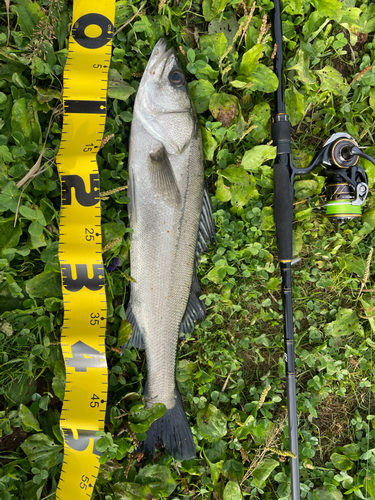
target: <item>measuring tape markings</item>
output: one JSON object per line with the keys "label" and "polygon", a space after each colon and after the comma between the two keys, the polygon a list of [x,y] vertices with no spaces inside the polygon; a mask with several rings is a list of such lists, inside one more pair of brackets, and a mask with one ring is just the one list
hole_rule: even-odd
{"label": "measuring tape markings", "polygon": [[63,466],[56,496],[60,500],[78,499],[91,497],[99,468],[98,460],[101,453],[96,449],[96,431],[104,429],[104,417],[106,409],[108,377],[105,353],[106,302],[102,256],[101,220],[99,190],[99,175],[96,158],[104,132],[106,109],[107,73],[110,61],[115,7],[115,0],[75,0],[73,8],[73,25],[69,45],[69,53],[64,75],[64,122],[61,144],[57,160],[62,186],[62,198],[59,257],[61,265],[64,303],[64,323],[61,338],[61,344],[66,367],[66,386],[61,421],[65,445]]}

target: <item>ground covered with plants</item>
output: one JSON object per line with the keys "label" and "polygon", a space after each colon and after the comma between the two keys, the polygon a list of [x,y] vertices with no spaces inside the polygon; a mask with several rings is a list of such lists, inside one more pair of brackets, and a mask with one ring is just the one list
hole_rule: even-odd
{"label": "ground covered with plants", "polygon": [[[154,0],[148,2],[120,0],[116,2],[116,30],[109,76],[109,101],[105,135],[98,157],[102,196],[103,259],[108,267],[117,257],[120,264],[106,275],[108,304],[107,353],[109,368],[109,399],[105,430],[98,444],[103,453],[94,498],[98,500],[167,498],[232,500],[290,498],[281,297],[273,209],[273,161],[276,152],[271,142],[270,123],[277,80],[272,71],[271,0]],[[64,367],[59,341],[63,315],[60,271],[58,259],[60,184],[55,162],[62,130],[62,86],[72,8],[70,0],[6,0],[0,4],[0,452],[0,499],[54,499],[63,457],[62,435],[58,425],[64,392]],[[144,409],[142,395],[145,378],[144,352],[120,348],[131,332],[125,313],[129,290],[129,234],[126,196],[128,144],[133,104],[140,78],[155,42],[164,34],[178,51],[200,119],[205,151],[206,178],[212,200],[218,243],[200,261],[199,278],[208,313],[206,320],[179,344],[177,378],[197,447],[197,459],[178,463],[161,449],[150,462],[137,461],[137,443],[157,415]],[[375,166],[363,161],[370,180],[370,192],[362,219],[338,225],[316,207],[322,199],[323,170],[295,179],[294,254],[301,259],[293,268],[293,284],[299,425],[301,496],[309,500],[375,499],[375,373],[372,354],[375,347],[375,291],[372,250],[375,245]],[[374,131],[375,115],[375,4],[369,0],[284,0],[283,19],[287,85],[286,102],[293,128],[293,153],[296,166],[306,166],[332,132],[349,132],[369,154],[375,155]]]}

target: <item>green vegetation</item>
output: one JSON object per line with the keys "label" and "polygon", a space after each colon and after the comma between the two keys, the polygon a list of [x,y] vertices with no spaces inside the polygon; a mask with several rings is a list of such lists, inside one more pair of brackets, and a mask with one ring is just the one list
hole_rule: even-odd
{"label": "green vegetation", "polygon": [[[148,2],[120,0],[116,2],[116,31],[110,73],[108,113],[104,144],[98,156],[102,192],[126,186],[129,131],[134,100],[141,75],[156,40],[164,35],[178,48],[201,123],[205,152],[207,183],[211,192],[218,244],[200,261],[199,276],[208,316],[179,347],[177,377],[197,446],[197,459],[179,463],[165,453],[157,453],[153,462],[137,462],[136,444],[161,409],[144,410],[141,392],[145,379],[143,352],[119,349],[131,330],[124,314],[129,290],[129,247],[126,191],[119,190],[102,200],[104,261],[108,265],[118,256],[121,265],[107,274],[109,394],[106,428],[99,441],[102,467],[95,488],[95,500],[169,498],[234,500],[289,498],[288,442],[280,285],[273,214],[273,159],[276,153],[270,142],[270,117],[277,80],[272,72],[271,0],[257,0],[253,11],[252,0],[166,0]],[[64,390],[64,367],[59,342],[63,315],[58,248],[60,185],[54,159],[59,147],[62,127],[62,82],[72,4],[71,0],[7,0],[0,5],[0,349],[0,499],[53,499],[63,458],[59,420]],[[373,356],[375,345],[375,303],[372,252],[375,242],[375,195],[370,192],[363,219],[338,226],[317,209],[324,182],[321,171],[296,180],[294,251],[302,259],[293,267],[293,280],[302,497],[309,500],[375,499],[375,374]],[[286,101],[293,128],[295,165],[304,167],[332,132],[347,131],[374,156],[375,78],[375,4],[370,0],[285,0],[283,15],[287,85]],[[375,167],[364,161],[372,189],[375,179]],[[19,184],[35,164],[34,176]]]}

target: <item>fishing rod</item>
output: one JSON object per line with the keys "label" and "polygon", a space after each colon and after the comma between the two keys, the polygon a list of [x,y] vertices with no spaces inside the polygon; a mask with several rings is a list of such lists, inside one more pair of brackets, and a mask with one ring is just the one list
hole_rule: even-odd
{"label": "fishing rod", "polygon": [[359,164],[359,156],[375,164],[375,159],[360,150],[355,140],[348,134],[343,132],[335,133],[328,139],[307,168],[297,168],[293,165],[291,143],[291,124],[286,113],[285,98],[285,87],[280,0],[274,0],[273,23],[274,41],[276,45],[274,64],[274,71],[280,82],[275,93],[275,112],[271,129],[273,143],[277,148],[277,155],[274,167],[274,212],[278,252],[282,278],[281,289],[284,313],[284,334],[288,416],[290,450],[295,457],[290,459],[292,500],[300,500],[299,456],[298,449],[298,425],[296,391],[293,320],[291,268],[293,261],[292,229],[293,219],[293,202],[294,194],[293,183],[295,175],[309,174],[320,165],[327,167],[324,173],[326,179],[325,194],[326,202],[318,206],[325,207],[327,217],[342,222],[361,216],[361,206],[364,202],[369,191],[367,174]]}

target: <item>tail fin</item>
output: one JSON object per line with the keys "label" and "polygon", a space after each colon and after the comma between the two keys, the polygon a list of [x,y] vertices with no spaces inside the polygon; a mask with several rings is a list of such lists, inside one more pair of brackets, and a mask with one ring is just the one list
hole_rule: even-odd
{"label": "tail fin", "polygon": [[155,452],[155,446],[162,446],[176,459],[181,461],[191,459],[196,457],[196,452],[195,445],[191,431],[184,409],[180,393],[176,390],[175,407],[166,410],[165,414],[160,418],[153,422],[148,431],[146,441],[140,442],[139,451],[143,453],[146,458],[151,458]]}

